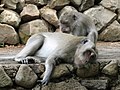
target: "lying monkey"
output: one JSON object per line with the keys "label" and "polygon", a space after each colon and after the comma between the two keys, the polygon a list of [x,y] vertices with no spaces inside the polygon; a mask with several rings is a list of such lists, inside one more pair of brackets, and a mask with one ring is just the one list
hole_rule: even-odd
{"label": "lying monkey", "polygon": [[95,44],[85,37],[81,36],[82,37],[78,37],[73,35],[57,32],[53,33],[48,32],[46,33],[42,33],[36,34],[30,37],[27,42],[25,47],[16,55],[15,60],[15,61],[25,63],[29,63],[31,59],[32,60],[41,60],[45,62],[45,71],[43,79],[41,80],[42,84],[47,84],[49,82],[50,76],[56,63],[61,61],[62,62],[76,64],[74,65],[80,66],[92,61],[96,60],[97,54],[95,50]]}

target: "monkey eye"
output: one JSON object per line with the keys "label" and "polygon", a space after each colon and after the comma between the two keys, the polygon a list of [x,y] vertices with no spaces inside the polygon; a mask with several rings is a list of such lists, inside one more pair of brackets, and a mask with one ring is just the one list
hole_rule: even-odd
{"label": "monkey eye", "polygon": [[84,41],[83,39],[81,43],[84,44],[89,41],[86,39],[84,39]]}

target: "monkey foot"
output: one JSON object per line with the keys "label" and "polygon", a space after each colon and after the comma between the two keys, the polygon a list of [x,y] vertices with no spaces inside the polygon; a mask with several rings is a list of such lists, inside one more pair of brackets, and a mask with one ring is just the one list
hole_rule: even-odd
{"label": "monkey foot", "polygon": [[37,83],[39,83],[43,85],[47,85],[48,84],[48,80],[37,80]]}
{"label": "monkey foot", "polygon": [[34,60],[22,60],[18,63],[25,64],[30,64],[35,63]]}
{"label": "monkey foot", "polygon": [[19,60],[14,60],[17,61],[18,63],[25,64],[30,64],[35,63],[35,60],[31,58],[19,58]]}

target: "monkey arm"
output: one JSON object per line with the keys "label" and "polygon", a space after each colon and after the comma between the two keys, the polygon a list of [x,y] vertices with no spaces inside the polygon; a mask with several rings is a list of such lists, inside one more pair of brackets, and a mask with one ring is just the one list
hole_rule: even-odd
{"label": "monkey arm", "polygon": [[[50,79],[51,74],[56,63],[55,59],[56,61],[56,56],[54,55],[50,55],[52,56],[48,57],[45,63],[45,71],[44,76],[42,80],[40,82],[45,85],[48,84],[48,83]],[[39,81],[38,80],[38,82],[39,82]]]}
{"label": "monkey arm", "polygon": [[98,38],[98,34],[97,31],[94,30],[94,31],[89,32],[88,37],[87,35],[88,39],[89,39],[94,43],[96,44]]}

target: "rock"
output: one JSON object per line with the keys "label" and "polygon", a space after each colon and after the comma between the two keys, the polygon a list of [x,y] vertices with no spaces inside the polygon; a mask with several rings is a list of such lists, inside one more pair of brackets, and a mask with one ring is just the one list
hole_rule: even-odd
{"label": "rock", "polygon": [[113,86],[111,90],[120,90],[120,84],[116,85],[114,88]]}
{"label": "rock", "polygon": [[82,0],[71,0],[72,4],[75,5],[80,6],[82,2]]}
{"label": "rock", "polygon": [[58,18],[56,12],[56,10],[51,9],[47,7],[43,7],[45,8],[41,8],[40,11],[41,17],[42,17],[51,24],[55,26],[56,27],[58,27],[59,21],[58,23]]}
{"label": "rock", "polygon": [[64,6],[69,4],[70,2],[70,0],[51,0],[48,4],[49,7],[51,8],[60,9],[64,7]]}
{"label": "rock", "polygon": [[[72,73],[74,69],[72,65],[68,64],[61,64],[57,66],[56,66],[51,76],[51,78],[59,78],[63,76],[70,75],[71,73],[71,71]],[[69,70],[70,70],[70,71],[69,72]]]}
{"label": "rock", "polygon": [[110,25],[110,23],[114,21],[116,18],[116,14],[111,11],[108,10],[101,6],[98,6],[91,8],[85,11],[84,14],[88,15],[90,18],[91,16],[91,18],[94,22],[96,26],[98,32],[99,30],[100,32],[103,31],[106,26]]}
{"label": "rock", "polygon": [[33,64],[28,66],[30,66],[31,69],[32,67],[32,69],[36,74],[40,74],[44,72],[45,70],[45,68],[43,64]]}
{"label": "rock", "polygon": [[106,0],[103,0],[99,3],[108,9],[114,11],[114,12],[119,8],[120,8],[119,5],[120,7],[120,3],[119,0],[108,0],[110,1]]}
{"label": "rock", "polygon": [[18,44],[19,42],[19,38],[17,33],[13,27],[9,25],[5,24],[0,24],[0,43],[14,44]]}
{"label": "rock", "polygon": [[35,84],[37,80],[38,77],[37,76],[33,71],[28,65],[22,64],[19,69],[16,75],[15,80],[16,84],[26,88],[32,88]]}
{"label": "rock", "polygon": [[[73,79],[68,79],[70,80],[60,82],[58,83],[50,83],[47,85],[42,87],[42,90],[87,90],[85,87],[80,84],[77,80]],[[33,90],[35,90],[34,88]]]}
{"label": "rock", "polygon": [[117,60],[113,60],[103,68],[102,73],[107,74],[105,75],[116,76],[118,72],[118,61]]}
{"label": "rock", "polygon": [[13,84],[13,83],[10,77],[7,75],[2,66],[0,66],[0,87],[12,86]]}
{"label": "rock", "polygon": [[34,34],[41,32],[48,32],[49,30],[49,26],[45,21],[40,19],[36,19],[36,20],[31,21],[27,23],[20,25],[19,32],[20,37],[23,44],[24,43],[25,44],[29,37]]}
{"label": "rock", "polygon": [[58,17],[60,17],[63,13],[73,11],[73,10],[77,11],[74,7],[70,6],[66,6],[59,12]]}
{"label": "rock", "polygon": [[100,32],[99,39],[99,40],[106,41],[119,41],[120,39],[120,24],[115,20],[112,24],[105,29],[101,34]]}
{"label": "rock", "polygon": [[23,7],[25,5],[25,1],[23,0],[1,0],[1,3],[5,5],[4,6],[10,9],[16,9],[21,6]]}
{"label": "rock", "polygon": [[4,10],[4,8],[0,7],[0,15]]}
{"label": "rock", "polygon": [[14,89],[9,89],[12,90],[29,90],[22,87],[17,87]]}
{"label": "rock", "polygon": [[48,1],[46,0],[31,0],[33,1],[29,0],[25,0],[26,2],[26,4],[34,4],[38,6],[42,6],[47,4]]}
{"label": "rock", "polygon": [[[41,86],[37,84],[34,88],[31,89],[33,90],[41,90]],[[49,89],[48,88],[48,90],[49,90]]]}
{"label": "rock", "polygon": [[0,8],[3,8],[4,7],[4,3],[3,5],[1,1],[0,6]]}
{"label": "rock", "polygon": [[117,19],[120,24],[120,8],[118,11],[118,19]]}
{"label": "rock", "polygon": [[[19,68],[21,64],[15,63],[16,64],[9,63],[11,64],[6,63],[8,64],[4,63],[2,63],[0,62],[1,65],[4,69],[7,74],[10,78],[15,78],[16,75]],[[42,74],[45,70],[45,68],[43,64],[29,64],[29,67],[37,74]]]}
{"label": "rock", "polygon": [[36,5],[32,4],[27,4],[23,9],[21,13],[20,14],[21,18],[22,16],[22,21],[25,22],[35,19],[39,18],[39,11]]}
{"label": "rock", "polygon": [[[112,60],[111,59],[108,60],[108,59],[97,59],[97,61],[99,62],[100,66],[100,72],[107,64],[110,63]],[[101,57],[99,52],[99,57],[105,58],[106,57],[106,55],[105,56],[102,55]],[[105,51],[104,53],[106,53]],[[108,58],[109,56],[107,56]],[[100,52],[100,51],[99,51]]]}
{"label": "rock", "polygon": [[109,90],[107,89],[108,87],[108,80],[83,80],[82,79],[81,84],[91,90]]}
{"label": "rock", "polygon": [[15,78],[15,77],[20,65],[18,64],[4,64],[2,65],[5,71],[10,78]]}
{"label": "rock", "polygon": [[20,17],[15,11],[4,9],[4,10],[0,15],[0,21],[1,23],[5,23],[11,25],[15,27],[18,27],[20,22],[21,22],[21,18]]}
{"label": "rock", "polygon": [[120,13],[118,16],[118,21],[120,24]]}
{"label": "rock", "polygon": [[94,0],[82,0],[82,2],[79,8],[79,11],[84,11],[88,9],[94,5]]}
{"label": "rock", "polygon": [[1,0],[1,3],[5,5],[4,6],[10,9],[16,9],[16,5],[18,2],[18,0],[8,0],[10,1],[6,0]]}
{"label": "rock", "polygon": [[86,78],[87,77],[92,77],[98,74],[99,73],[99,69],[100,67],[99,63],[94,63],[92,64],[88,64],[83,67],[77,68],[77,69],[76,73],[78,77]]}
{"label": "rock", "polygon": [[120,7],[117,11],[118,15],[120,15]]}

